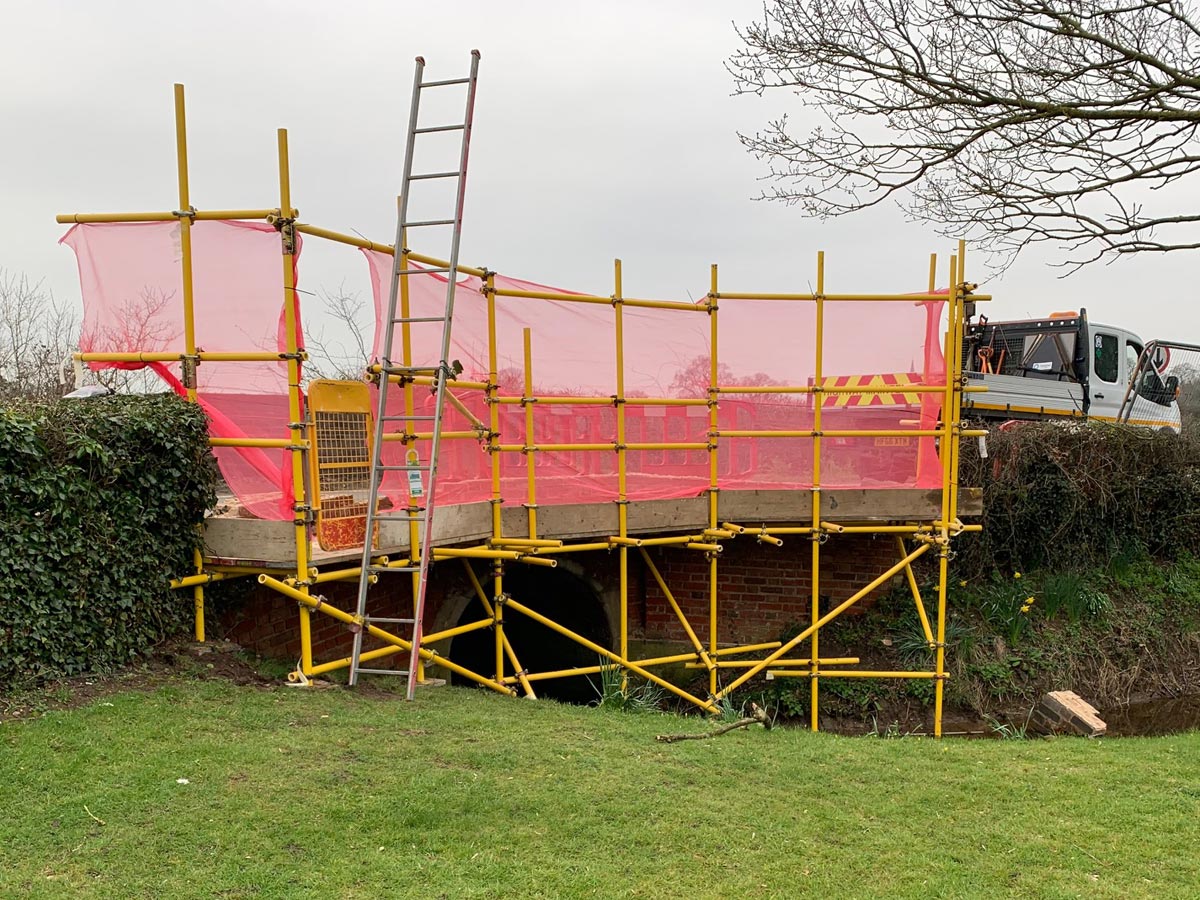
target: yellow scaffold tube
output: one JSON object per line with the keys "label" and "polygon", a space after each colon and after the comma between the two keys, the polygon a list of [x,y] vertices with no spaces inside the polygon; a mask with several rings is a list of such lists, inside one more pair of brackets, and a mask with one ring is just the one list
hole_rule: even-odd
{"label": "yellow scaffold tube", "polygon": [[[932,646],[934,639],[915,575],[910,565],[905,567],[906,580],[915,604],[926,641]],[[897,536],[896,541],[900,556],[904,557],[907,553],[903,537]]]}
{"label": "yellow scaffold tube", "polygon": [[[193,261],[191,237],[192,218],[180,219],[180,257],[185,353],[193,360],[197,354],[195,331],[194,304]],[[174,101],[178,195],[180,212],[191,212],[187,147],[185,101],[183,84],[174,84]],[[205,595],[203,582],[193,585],[194,638],[199,642],[205,641]],[[200,549],[203,535],[193,550],[193,566],[198,577],[205,573],[204,557]],[[197,401],[194,377],[186,376],[185,383],[187,400],[193,403]]]}
{"label": "yellow scaffold tube", "polygon": [[[563,292],[516,290],[510,289],[494,289],[497,296],[524,299],[535,299],[565,302],[575,302],[588,304],[609,305],[613,304],[614,298],[596,295],[578,294]],[[705,306],[677,301],[668,301],[627,298],[620,301],[628,306],[643,308],[670,309],[705,312]]]}
{"label": "yellow scaffold tube", "polygon": [[837,394],[870,396],[915,393],[941,394],[946,388],[941,384],[891,384],[893,385],[857,386],[829,385],[817,386],[813,385],[805,386],[718,386],[718,392],[722,394]]}
{"label": "yellow scaffold tube", "polygon": [[[295,600],[307,609],[320,612],[348,625],[358,625],[355,616],[325,602],[323,598],[311,596],[279,580],[266,575],[260,575],[257,581]],[[512,696],[514,692],[506,686],[478,674],[436,654],[424,648],[420,648],[419,653],[423,659],[506,695]],[[411,650],[411,643],[374,625],[366,624],[363,629],[369,634],[403,651]]]}
{"label": "yellow scaffold tube", "polygon": [[655,580],[661,592],[672,609],[703,664],[711,668],[714,664],[693,629],[649,554],[645,549],[638,548],[645,564]]}
{"label": "yellow scaffold tube", "polygon": [[[307,597],[306,577],[309,569],[309,544],[305,474],[307,466],[306,445],[303,428],[303,403],[299,354],[300,334],[297,314],[298,300],[295,288],[295,236],[290,222],[280,222],[280,238],[282,247],[283,295],[288,384],[288,405],[292,451],[289,455],[294,503],[293,515],[297,581],[302,583],[298,593]],[[280,209],[291,209],[289,153],[286,129],[278,129],[277,137],[280,201]],[[302,673],[309,674],[313,666],[310,609],[303,603],[299,609],[301,653],[300,667]]]}
{"label": "yellow scaffold tube", "polygon": [[[823,299],[828,302],[906,302],[910,303],[933,302],[945,302],[948,298],[946,294],[930,293],[908,294],[826,294]],[[793,301],[816,301],[816,293],[752,293],[723,291],[716,295],[717,300],[770,300]],[[993,298],[989,295],[972,295],[972,300],[989,301]]]}
{"label": "yellow scaffold tube", "polygon": [[[279,215],[279,209],[191,210],[183,206],[180,210],[167,211],[113,213],[86,213],[60,214],[56,216],[56,222],[60,224],[135,223],[144,222],[158,222],[188,219],[197,221],[204,220],[262,220]],[[177,97],[181,101],[178,109],[182,111],[182,85],[178,85]],[[298,212],[293,209],[293,216]]]}
{"label": "yellow scaffold tube", "polygon": [[929,549],[930,544],[922,544],[904,559],[873,580],[866,586],[812,624],[764,659],[757,662],[746,672],[719,692],[714,699],[721,699],[770,666],[778,659],[783,657],[803,641],[809,638],[816,629],[822,627],[876,589]]}
{"label": "yellow scaffold tube", "polygon": [[[718,389],[719,373],[719,354],[718,307],[716,299],[718,291],[718,266],[714,263],[710,267],[710,289],[706,299],[705,307],[709,316],[709,379],[707,400],[709,407],[709,433],[715,434],[719,427]],[[709,554],[708,591],[709,661],[718,654],[718,554]],[[708,529],[715,529],[719,520],[719,443],[715,438],[709,441],[708,455],[709,469],[708,510]],[[718,669],[709,666],[708,691],[711,697],[718,691]]]}
{"label": "yellow scaffold tube", "polygon": [[[277,438],[230,438],[210,437],[208,441],[209,446],[216,447],[278,448],[289,448],[295,446],[291,439]],[[303,442],[307,448],[307,441]]]}
{"label": "yellow scaffold tube", "polygon": [[[891,671],[845,670],[833,669],[831,670],[817,670],[818,677],[889,679],[933,679],[938,677],[936,672],[908,671]],[[804,672],[791,669],[768,670],[767,676],[772,678],[805,677],[812,677],[810,672]]]}
{"label": "yellow scaffold tube", "polygon": [[[527,497],[525,505],[527,513],[528,539],[537,540],[536,459],[534,454],[529,453],[526,460],[527,476]],[[523,400],[532,397],[533,389],[531,329],[525,327],[522,331],[524,362]],[[534,407],[532,403],[524,403],[525,442],[530,445],[535,443]]]}
{"label": "yellow scaffold tube", "polygon": [[[666,656],[636,659],[631,661],[635,666],[648,667],[694,662],[695,667],[704,667],[697,662],[698,655],[694,652]],[[597,674],[606,667],[597,665],[533,673],[528,675],[529,680],[536,681],[584,675]],[[718,649],[716,655],[734,655],[778,648],[782,642],[777,642]],[[807,667],[808,661],[803,659],[802,663]],[[510,676],[505,682],[510,682],[513,680]],[[752,664],[747,660],[746,665]],[[687,667],[693,667],[690,663]]]}
{"label": "yellow scaffold tube", "polygon": [[[536,699],[536,695],[516,655],[506,634],[501,632],[499,640],[508,659],[516,673],[515,679],[520,684],[527,699]],[[496,612],[475,572],[469,560],[463,560],[470,581],[490,624],[495,624]]]}
{"label": "yellow scaffold tube", "polygon": [[[942,437],[942,430],[924,429],[835,429],[820,431],[815,429],[801,430],[730,429],[718,431],[713,437],[730,438],[734,437],[779,438],[795,438],[880,437]],[[813,407],[814,415],[821,408],[819,404]]]}
{"label": "yellow scaffold tube", "polygon": [[620,666],[656,684],[679,697],[713,714],[719,713],[719,708],[711,701],[698,698],[637,664],[622,658],[617,654],[583,637],[510,598],[503,604],[519,612]]}
{"label": "yellow scaffold tube", "polygon": [[[807,676],[812,663],[811,659],[779,659],[771,665],[781,667],[803,667],[806,671],[798,674]],[[860,657],[831,657],[831,658],[818,658],[818,665],[854,665],[860,662]],[[714,664],[719,668],[748,668],[755,663],[751,660],[717,660]],[[684,666],[689,669],[698,669],[705,668],[704,663],[690,662]]]}
{"label": "yellow scaffold tube", "polygon": [[172,589],[179,589],[202,586],[211,582],[220,581],[233,576],[226,573],[216,572],[205,572],[194,575],[186,576],[170,580],[169,585]]}
{"label": "yellow scaffold tube", "polygon": [[[811,540],[811,592],[810,597],[812,629],[810,651],[810,727],[813,732],[819,731],[819,678],[820,598],[820,536],[814,533]],[[822,444],[821,435],[823,403],[817,402],[813,407],[811,521],[824,527],[820,519],[821,491],[821,456]],[[815,299],[815,337],[814,382],[819,385],[823,383],[824,273],[824,251],[817,254],[817,281]]]}
{"label": "yellow scaffold tube", "polygon": [[616,455],[618,478],[617,517],[619,595],[618,600],[618,652],[621,658],[628,658],[628,547],[625,543],[628,529],[627,466],[625,388],[624,337],[624,314],[622,262],[617,258],[614,262],[614,292],[613,296],[615,357]]}
{"label": "yellow scaffold tube", "polygon": [[[538,405],[591,406],[617,406],[616,394],[608,396],[571,396],[559,395],[522,397],[500,397],[496,401],[503,405],[521,405],[534,402]],[[680,406],[709,406],[708,401],[692,398],[626,397],[623,402],[627,406],[667,407]]]}

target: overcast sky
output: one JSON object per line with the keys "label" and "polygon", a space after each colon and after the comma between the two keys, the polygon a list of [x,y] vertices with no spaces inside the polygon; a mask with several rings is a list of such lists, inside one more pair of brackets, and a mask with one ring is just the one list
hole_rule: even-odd
{"label": "overcast sky", "polygon": [[[532,280],[588,291],[611,293],[611,259],[623,257],[627,295],[681,298],[706,291],[708,263],[719,262],[726,289],[808,289],[817,249],[827,252],[827,290],[900,292],[924,288],[929,252],[953,249],[928,226],[907,223],[895,207],[827,223],[806,219],[798,210],[754,200],[763,166],[745,153],[735,137],[789,108],[789,96],[735,97],[723,62],[739,44],[734,26],[761,14],[758,2],[356,2],[87,2],[2,0],[0,22],[6,37],[0,70],[0,266],[43,280],[61,298],[79,300],[73,255],[55,243],[65,229],[54,222],[55,213],[176,208],[171,84],[187,86],[192,202],[198,208],[277,206],[275,128],[290,131],[294,203],[306,222],[391,242],[414,55],[425,55],[430,78],[464,75],[473,46],[483,53],[461,260]],[[1200,340],[1200,315],[1191,299],[1196,257],[1178,253],[1096,266],[1062,281],[1047,255],[1023,257],[1003,278],[984,284],[997,298],[993,315],[1012,318],[1087,305],[1092,316],[1152,336]],[[368,292],[366,268],[356,251],[307,243],[301,285]]]}

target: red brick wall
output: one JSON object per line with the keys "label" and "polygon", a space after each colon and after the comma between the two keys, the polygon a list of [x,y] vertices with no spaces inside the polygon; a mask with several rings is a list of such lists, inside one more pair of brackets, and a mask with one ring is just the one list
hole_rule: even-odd
{"label": "red brick wall", "polygon": [[[748,537],[726,542],[718,566],[719,613],[718,638],[721,643],[776,640],[786,627],[810,620],[811,543],[803,537],[788,537],[782,547],[760,544]],[[299,659],[298,605],[263,586],[210,629],[214,637],[220,635],[268,657],[290,660]],[[894,564],[900,558],[893,538],[862,535],[832,536],[821,550],[823,610],[840,603]],[[671,548],[653,548],[650,553],[672,593],[702,641],[708,638],[709,563],[702,552]],[[629,551],[629,632],[632,638],[684,641],[687,637],[637,551]],[[459,565],[440,563],[430,581],[425,631],[452,626],[469,588]],[[559,566],[576,574],[607,608],[614,626],[617,606],[617,553],[574,554]],[[311,616],[315,661],[326,662],[349,655],[352,637],[344,624],[316,612]],[[403,616],[412,607],[406,577],[399,575],[386,578],[371,590],[370,614],[382,616]],[[355,607],[356,583],[327,583],[314,590],[337,607],[351,612]],[[851,610],[870,607],[870,597]],[[490,579],[483,584],[490,593]]]}
{"label": "red brick wall", "polygon": [[[298,661],[300,652],[298,603],[266,587],[256,587],[243,604],[222,616],[217,626],[224,637],[268,658]],[[350,655],[353,635],[345,624],[323,613],[315,612],[310,614],[314,659],[318,664]],[[398,574],[384,577],[369,593],[368,614],[385,617],[411,616],[411,596],[406,575]],[[330,604],[350,613],[355,612],[357,601],[357,582],[338,582],[314,586],[312,593],[320,595]],[[435,610],[439,601],[438,586],[431,581],[428,612]],[[382,646],[372,638],[368,638],[367,647]],[[377,666],[385,667],[386,663],[382,661]]]}
{"label": "red brick wall", "polygon": [[[789,537],[781,548],[743,538],[726,542],[718,564],[718,640],[722,643],[776,640],[787,626],[811,621],[811,543],[805,537]],[[859,535],[833,536],[821,549],[821,576],[822,612],[843,601],[892,566],[900,559],[893,539]],[[662,549],[651,552],[657,567],[697,635],[706,641],[709,633],[709,565],[703,554],[693,551]],[[677,618],[651,575],[647,571],[644,601],[631,611],[631,618],[640,625],[641,636],[650,639],[685,639]],[[849,611],[869,608],[872,598],[867,597]]]}

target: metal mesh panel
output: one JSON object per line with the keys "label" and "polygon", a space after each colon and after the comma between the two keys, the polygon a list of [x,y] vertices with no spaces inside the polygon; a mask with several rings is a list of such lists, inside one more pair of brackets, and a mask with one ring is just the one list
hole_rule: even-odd
{"label": "metal mesh panel", "polygon": [[365,515],[368,496],[371,465],[369,451],[369,414],[361,412],[330,412],[314,411],[319,496],[322,498],[322,512],[325,518],[340,518]]}

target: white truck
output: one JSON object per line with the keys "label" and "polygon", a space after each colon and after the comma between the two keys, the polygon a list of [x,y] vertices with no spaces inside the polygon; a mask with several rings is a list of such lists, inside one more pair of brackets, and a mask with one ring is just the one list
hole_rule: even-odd
{"label": "white truck", "polygon": [[1190,346],[1165,342],[1145,342],[1127,329],[1090,322],[1084,309],[1077,312],[1055,313],[1046,318],[1010,321],[991,321],[983,316],[965,327],[963,369],[970,386],[986,386],[986,392],[969,392],[964,395],[964,417],[995,421],[1050,419],[1092,419],[1180,433],[1181,423],[1178,401],[1180,383],[1178,363]]}

